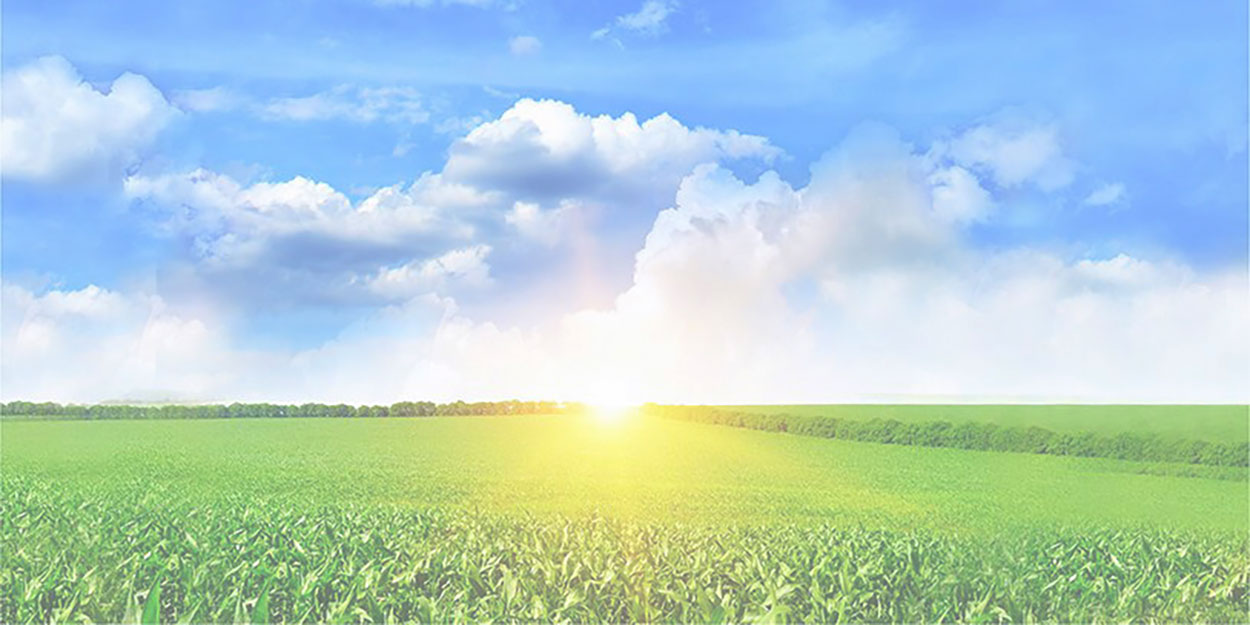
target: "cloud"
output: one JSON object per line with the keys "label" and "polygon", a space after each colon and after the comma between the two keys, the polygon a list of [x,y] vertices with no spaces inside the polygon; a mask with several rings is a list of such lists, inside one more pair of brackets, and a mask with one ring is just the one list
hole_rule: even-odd
{"label": "cloud", "polygon": [[1121,183],[1108,183],[1100,186],[1090,193],[1083,201],[1084,204],[1090,206],[1107,206],[1119,203],[1125,200],[1126,194],[1125,186]]}
{"label": "cloud", "polygon": [[[1104,256],[1074,256],[1059,247],[978,244],[971,226],[988,218],[1014,185],[1044,185],[1066,156],[1049,147],[1041,159],[1022,146],[1059,145],[1050,126],[985,123],[928,148],[912,146],[886,125],[860,126],[814,164],[806,186],[793,186],[771,171],[745,182],[717,161],[776,158],[780,152],[763,138],[684,126],[666,115],[640,123],[631,115],[589,117],[560,102],[524,100],[452,145],[445,167],[407,184],[381,188],[357,204],[327,184],[304,178],[247,184],[207,171],[130,178],[125,187],[168,235],[189,247],[185,267],[163,268],[160,294],[83,289],[36,292],[6,287],[3,325],[5,397],[102,399],[157,389],[187,397],[384,403],[404,399],[539,397],[709,403],[917,399],[1088,401],[1246,401],[1244,381],[1250,373],[1250,300],[1244,268],[1198,269],[1164,256],[1146,257],[1119,250]],[[630,278],[611,300],[598,306],[570,305],[577,283],[558,274],[556,291],[528,291],[522,285],[571,262],[580,271],[590,264],[582,253],[614,233],[584,229],[577,220],[591,204],[607,211],[642,211],[634,200],[668,195],[635,252]],[[366,310],[333,337],[307,349],[232,348],[232,330],[213,310],[263,305],[267,313],[319,299]],[[541,243],[549,265],[515,253],[525,240]],[[566,256],[558,244],[571,231],[579,246]],[[531,307],[544,313],[538,322],[515,315]]]}
{"label": "cloud", "polygon": [[948,142],[935,145],[936,152],[950,158],[953,162],[976,171],[988,173],[999,187],[1008,188],[1030,183],[1045,191],[1052,191],[1067,186],[1074,178],[1074,163],[1063,154],[1058,124],[1017,110],[1004,110],[958,135]]}
{"label": "cloud", "polygon": [[701,162],[750,158],[771,161],[783,153],[762,137],[726,131],[686,127],[665,113],[640,123],[631,112],[616,118],[605,115],[592,117],[578,112],[570,105],[557,101],[521,99],[497,119],[480,125],[451,145],[443,177],[480,188],[505,192],[521,200],[545,202],[572,196],[614,197],[647,195],[647,191],[657,189],[670,194],[679,179]]}
{"label": "cloud", "polygon": [[90,285],[78,290],[52,290],[39,294],[8,283],[3,288],[3,325],[0,331],[4,347],[0,359],[0,371],[5,381],[5,398],[20,397],[86,402],[108,399],[156,400],[199,398],[206,389],[236,388],[243,381],[236,377],[259,369],[248,354],[229,350],[227,337],[216,332],[212,323],[172,312],[160,297],[142,294],[123,294]]}
{"label": "cloud", "polygon": [[[701,162],[749,158],[768,160],[781,153],[764,139],[735,132],[686,127],[664,114],[640,124],[632,115],[590,117],[561,102],[522,100],[494,121],[483,122],[453,144],[443,171],[422,173],[412,184],[377,188],[357,204],[326,183],[302,177],[245,184],[229,176],[207,170],[131,176],[124,185],[134,209],[180,250],[179,261],[166,268],[173,288],[204,293],[248,307],[340,306],[395,301],[415,295],[413,284],[452,289],[470,286],[474,279],[421,282],[429,269],[440,265],[442,256],[458,249],[502,249],[502,261],[534,264],[521,251],[533,243],[554,249],[569,233],[590,241],[594,225],[585,215],[613,210],[657,212],[683,176]],[[554,253],[545,262],[558,265],[564,258]]]}
{"label": "cloud", "polygon": [[114,80],[106,92],[99,91],[84,81],[71,64],[62,57],[43,58],[4,73],[2,136],[4,177],[50,183],[76,182],[103,183],[120,178],[125,171],[141,160],[160,132],[179,113],[146,78],[127,72]]}
{"label": "cloud", "polygon": [[277,98],[271,100],[259,107],[260,114],[266,118],[296,121],[319,121],[339,119],[360,123],[371,123],[377,121],[415,125],[425,123],[431,116],[424,106],[420,94],[410,87],[356,87],[341,85],[330,90],[317,93],[309,96]]}
{"label": "cloud", "polygon": [[480,8],[485,8],[497,6],[506,10],[516,10],[518,2],[511,0],[507,1],[493,0],[373,0],[374,5],[386,7],[411,7],[426,8],[434,6],[466,6]]}
{"label": "cloud", "polygon": [[520,99],[520,95],[516,93],[505,91],[489,85],[483,85],[482,88],[483,92],[492,97],[510,101],[515,101]]}
{"label": "cloud", "polygon": [[608,37],[611,33],[623,31],[642,37],[655,37],[667,31],[668,27],[667,20],[677,9],[677,3],[665,0],[645,0],[641,7],[635,12],[619,16],[611,23],[591,34],[593,39],[602,39]]}
{"label": "cloud", "polygon": [[478,245],[450,251],[436,258],[409,262],[397,267],[380,269],[377,273],[367,279],[367,288],[392,301],[401,301],[423,294],[442,291],[450,280],[477,287],[488,286],[491,282],[488,265],[485,260],[490,251],[490,246]]}
{"label": "cloud", "polygon": [[236,111],[244,111],[266,120],[305,122],[340,120],[364,124],[378,122],[406,125],[417,125],[429,122],[431,114],[424,104],[422,96],[415,88],[400,86],[375,86],[339,85],[330,89],[303,96],[276,97],[262,100],[224,86],[202,89],[179,90],[173,93],[172,100],[181,110],[199,113],[214,113]]}
{"label": "cloud", "polygon": [[[550,398],[554,389],[538,387],[547,376],[541,356],[522,369],[514,367],[526,355],[539,355],[532,335],[466,319],[458,314],[454,300],[427,293],[369,312],[321,345],[305,350],[253,350],[231,342],[225,322],[210,310],[174,312],[162,298],[140,292],[124,294],[91,287],[74,291],[51,290],[40,294],[7,283],[3,288],[0,368],[5,384],[0,389],[0,400],[26,399],[85,403],[112,400],[147,401],[248,401],[386,403],[403,398],[421,397],[444,401],[481,395],[484,380],[493,380],[497,388],[517,391],[513,396],[529,396],[522,388]],[[110,312],[85,315],[60,311],[48,301],[66,299],[113,299]],[[493,353],[497,360],[482,357]]]}
{"label": "cloud", "polygon": [[[661,213],[637,258],[633,284],[609,310],[579,313],[567,319],[570,349],[556,360],[580,363],[580,371],[566,373],[573,385],[612,379],[630,394],[677,402],[772,402],[936,396],[1006,400],[1157,401],[1245,401],[1244,379],[1250,372],[1250,320],[1245,275],[1240,269],[1201,275],[1179,264],[1118,255],[1110,259],[1067,259],[1044,249],[981,250],[967,242],[959,223],[943,216],[923,157],[878,128],[853,132],[844,144],[813,166],[810,186],[796,190],[770,175],[749,186],[718,167],[701,168],[683,181],[674,207]],[[816,297],[793,298],[801,285],[817,286]]]}
{"label": "cloud", "polygon": [[545,209],[536,203],[520,201],[515,202],[512,209],[505,215],[505,222],[514,227],[519,234],[526,238],[538,241],[549,246],[555,245],[564,234],[575,213],[581,208],[575,200],[563,199],[554,208]]}
{"label": "cloud", "polygon": [[133,199],[147,202],[162,227],[176,232],[193,233],[199,237],[200,252],[206,261],[225,263],[247,262],[274,238],[296,235],[381,246],[403,243],[409,236],[429,233],[453,238],[471,236],[473,228],[443,214],[440,207],[464,207],[481,200],[473,190],[439,183],[437,176],[425,176],[407,188],[383,187],[354,207],[349,199],[330,185],[298,176],[283,182],[259,182],[245,187],[228,176],[201,169],[187,173],[130,177],[125,184],[125,192]]}
{"label": "cloud", "polygon": [[526,35],[513,37],[509,41],[509,49],[511,54],[518,56],[532,55],[538,53],[542,48],[542,43],[537,37]]}
{"label": "cloud", "polygon": [[660,213],[637,256],[632,284],[607,310],[585,310],[565,316],[558,330],[540,336],[538,350],[569,389],[674,402],[771,402],[933,397],[992,400],[1165,401],[1245,401],[1243,378],[1250,372],[1250,329],[1245,273],[1238,269],[1201,274],[1176,262],[1131,257],[1066,259],[1056,251],[1028,248],[980,249],[967,240],[965,219],[952,219],[939,191],[963,175],[935,175],[931,162],[885,127],[861,127],[813,166],[810,185],[795,189],[771,173],[748,185],[721,167],[702,166],[683,180],[673,207]]}
{"label": "cloud", "polygon": [[184,274],[179,277],[190,288],[212,288],[225,298],[253,305],[260,303],[292,305],[314,301],[333,302],[359,301],[360,297],[395,295],[395,289],[373,289],[365,277],[397,264],[431,258],[472,237],[474,228],[450,213],[481,200],[474,190],[439,183],[437,176],[425,176],[407,188],[384,187],[354,206],[346,196],[324,183],[298,177],[282,182],[260,182],[245,186],[227,176],[203,169],[186,173],[131,177],[125,181],[125,192],[161,231],[184,244]]}
{"label": "cloud", "polygon": [[615,23],[622,28],[642,34],[653,36],[661,33],[666,27],[667,18],[676,10],[676,3],[659,0],[646,0],[638,11],[618,17]]}
{"label": "cloud", "polygon": [[463,135],[485,122],[489,116],[486,112],[464,116],[449,116],[444,118],[433,126],[433,131],[440,134],[453,135]]}
{"label": "cloud", "polygon": [[172,99],[175,105],[182,110],[200,113],[225,112],[239,109],[249,105],[248,99],[235,91],[224,87],[219,86],[211,88],[174,91]]}
{"label": "cloud", "polygon": [[[556,397],[559,391],[550,383],[556,373],[537,334],[514,328],[501,328],[491,322],[475,322],[461,315],[454,300],[426,294],[379,310],[346,327],[338,336],[320,346],[294,354],[283,372],[289,375],[278,387],[298,389],[296,399],[311,397],[340,397],[343,401],[368,402],[384,397],[406,398],[423,397],[443,402],[468,397],[503,399],[514,397]],[[359,368],[363,358],[387,374],[367,379]]]}
{"label": "cloud", "polygon": [[983,188],[977,178],[964,168],[956,166],[939,169],[929,176],[929,182],[932,186],[934,209],[940,216],[953,221],[977,221],[985,218],[993,208],[993,201],[988,191]]}

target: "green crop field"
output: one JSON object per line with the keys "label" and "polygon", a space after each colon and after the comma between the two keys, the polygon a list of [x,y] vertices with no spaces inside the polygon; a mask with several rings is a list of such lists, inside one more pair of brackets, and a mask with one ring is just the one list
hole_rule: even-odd
{"label": "green crop field", "polygon": [[885,404],[841,404],[829,405],[809,404],[805,405],[778,405],[724,406],[728,409],[765,414],[789,414],[837,417],[847,419],[892,419],[904,422],[946,421],[951,423],[972,422],[994,423],[1003,426],[1036,426],[1063,433],[1088,432],[1105,435],[1125,433],[1154,434],[1217,442],[1243,443],[1250,440],[1250,407],[1243,405],[925,405]]}
{"label": "green crop field", "polygon": [[242,621],[530,621],[827,622],[900,621],[1246,621],[1250,565],[1250,500],[1244,467],[1205,467],[1182,478],[1165,467],[1130,461],[848,442],[634,416],[619,423],[570,416],[5,422],[0,425],[3,521],[0,531],[0,622],[99,621],[237,622]]}

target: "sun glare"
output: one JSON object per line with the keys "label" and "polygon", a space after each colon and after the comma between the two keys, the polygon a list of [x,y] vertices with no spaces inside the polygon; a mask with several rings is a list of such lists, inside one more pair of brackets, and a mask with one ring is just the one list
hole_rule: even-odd
{"label": "sun glare", "polygon": [[615,401],[597,401],[589,404],[589,412],[595,419],[603,423],[612,424],[619,423],[625,420],[637,410],[637,406],[625,402]]}

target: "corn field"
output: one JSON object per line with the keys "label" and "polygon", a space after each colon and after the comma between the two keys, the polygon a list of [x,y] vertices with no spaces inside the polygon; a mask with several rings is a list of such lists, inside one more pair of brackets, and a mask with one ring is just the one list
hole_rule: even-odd
{"label": "corn field", "polygon": [[[1102,472],[1120,461],[871,445],[654,420],[610,430],[572,417],[503,419],[147,422],[10,424],[5,426],[0,531],[0,622],[210,623],[238,622],[754,622],[1247,622],[1250,546],[1244,527],[1245,482]],[[1092,492],[1121,492],[1123,500],[1102,511],[1083,495]],[[971,481],[988,468],[997,481]]]}

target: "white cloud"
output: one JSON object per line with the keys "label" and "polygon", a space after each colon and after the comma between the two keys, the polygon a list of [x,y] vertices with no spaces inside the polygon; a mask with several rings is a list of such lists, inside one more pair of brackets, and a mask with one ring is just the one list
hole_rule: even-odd
{"label": "white cloud", "polygon": [[[469,398],[520,395],[685,402],[773,402],[897,398],[1105,401],[1245,401],[1244,379],[1250,372],[1250,313],[1244,272],[1200,274],[1179,264],[1129,257],[1066,260],[1051,251],[1025,248],[984,252],[963,241],[960,222],[940,213],[926,159],[880,128],[860,130],[814,166],[811,185],[796,190],[771,173],[748,185],[718,166],[701,166],[682,182],[673,207],[660,214],[637,257],[632,284],[609,308],[572,312],[547,329],[502,328],[461,316],[451,301],[418,300],[355,327],[303,362],[349,361],[382,348],[375,338],[395,333],[396,316],[421,315],[423,331],[404,335],[404,363],[387,351],[377,356],[410,377],[388,381],[405,396],[434,396],[449,389]],[[351,374],[339,369],[333,379],[343,388],[364,388]],[[814,284],[814,296],[794,300],[794,287]],[[517,214],[542,215],[538,206],[514,206]]]}
{"label": "white cloud", "polygon": [[998,186],[1006,188],[1017,186],[1029,182],[1046,192],[1067,186],[1074,178],[1074,163],[1063,154],[1058,125],[1015,110],[1005,110],[960,134],[947,143],[938,145],[935,151],[952,159],[955,163],[990,174]]}
{"label": "white cloud", "polygon": [[[697,163],[741,158],[772,159],[781,152],[762,138],[735,132],[686,127],[664,114],[640,124],[632,115],[590,117],[561,102],[521,100],[496,120],[482,123],[453,145],[443,172],[425,172],[414,183],[380,188],[355,205],[342,193],[325,183],[299,177],[280,182],[241,183],[228,176],[208,171],[133,176],[126,181],[125,193],[168,235],[186,244],[182,279],[188,286],[251,303],[348,301],[360,297],[393,299],[410,295],[403,289],[368,288],[369,276],[419,275],[419,269],[448,251],[471,243],[483,245],[505,244],[511,252],[528,240],[553,248],[576,222],[583,241],[592,235],[585,213],[611,210],[656,211]],[[506,235],[510,231],[524,235],[520,240]]]}
{"label": "white cloud", "polygon": [[[764,139],[727,131],[690,129],[664,115],[640,124],[632,115],[589,117],[561,103],[524,101],[454,144],[443,171],[426,173],[408,186],[383,187],[356,205],[327,184],[305,179],[247,184],[210,172],[130,178],[125,189],[148,202],[171,234],[193,241],[196,259],[184,289],[202,295],[205,281],[230,279],[231,309],[277,292],[286,306],[302,297],[383,303],[313,349],[252,352],[230,346],[230,331],[205,310],[169,309],[181,296],[116,293],[92,287],[38,294],[6,286],[3,327],[6,398],[103,399],[150,389],[203,398],[386,402],[404,399],[539,397],[688,402],[816,402],[900,396],[1091,401],[1246,401],[1244,381],[1250,374],[1250,299],[1244,270],[1199,270],[1169,259],[1119,255],[1075,259],[1052,249],[1027,247],[985,249],[969,242],[968,224],[992,215],[997,191],[1019,184],[1046,185],[1063,154],[1024,158],[1027,130],[972,135],[968,154],[953,141],[920,151],[884,126],[861,126],[812,166],[809,184],[797,189],[770,171],[749,184],[714,162],[745,157],[767,160],[780,153]],[[551,245],[594,203],[613,211],[639,210],[631,199],[668,194],[634,259],[632,278],[611,303],[593,308],[550,305],[542,323],[512,322],[509,312],[542,296],[522,290],[497,308],[466,314],[476,289],[505,287],[551,268],[530,266],[519,280],[508,263],[513,231]],[[587,267],[582,247],[563,257],[555,246],[541,252]],[[608,235],[577,229],[577,237],[588,249]],[[560,280],[562,292],[581,286]]]}
{"label": "white cloud", "polygon": [[356,87],[341,85],[330,90],[303,97],[275,98],[260,106],[259,111],[264,117],[297,121],[318,121],[339,119],[360,123],[369,123],[377,121],[415,125],[424,123],[429,120],[429,112],[423,105],[420,93],[409,87]]}
{"label": "white cloud", "polygon": [[489,85],[483,85],[482,88],[483,92],[492,97],[510,101],[514,101],[520,98],[520,95],[517,93],[505,91]]}
{"label": "white cloud", "polygon": [[108,399],[166,400],[198,397],[207,391],[234,388],[242,381],[235,377],[255,369],[248,354],[229,351],[227,338],[213,330],[204,320],[171,312],[161,298],[142,294],[121,294],[91,285],[79,290],[53,290],[40,294],[10,284],[3,286],[3,350],[0,359],[5,397],[87,402]]}
{"label": "white cloud", "polygon": [[373,0],[374,4],[380,6],[410,7],[427,8],[433,6],[466,6],[480,8],[486,8],[497,5],[505,10],[515,10],[519,4],[514,0],[503,1],[499,0]]}
{"label": "white cloud", "polygon": [[646,37],[655,37],[667,31],[668,27],[667,20],[676,11],[678,6],[676,2],[665,0],[645,0],[637,11],[619,16],[610,24],[592,33],[592,38],[597,39],[605,38],[615,30],[620,30]]}
{"label": "white cloud", "polygon": [[399,187],[383,187],[354,207],[348,198],[328,184],[299,177],[283,182],[260,182],[244,187],[230,177],[201,169],[183,174],[131,177],[124,182],[127,196],[151,203],[167,228],[204,237],[203,256],[219,262],[246,262],[254,247],[263,247],[270,239],[287,235],[308,235],[333,240],[381,245],[400,243],[410,236],[428,234],[460,238],[472,235],[472,228],[442,214],[440,205],[421,202],[431,197],[445,206],[464,206],[478,200],[475,191],[461,187],[440,185],[436,176],[425,176],[405,190]]}
{"label": "white cloud", "polygon": [[474,226],[452,215],[455,210],[470,207],[481,198],[476,191],[453,185],[442,185],[436,175],[427,175],[408,187],[383,187],[355,206],[346,196],[324,183],[298,177],[281,183],[261,182],[245,186],[227,176],[199,169],[190,173],[131,177],[125,181],[125,190],[141,210],[149,211],[161,230],[188,243],[184,282],[198,288],[219,290],[222,297],[246,302],[349,301],[362,295],[402,297],[394,290],[368,288],[367,276],[396,265],[428,259],[473,236]]}
{"label": "white cloud", "polygon": [[572,106],[558,101],[522,99],[496,120],[484,123],[453,144],[443,172],[444,177],[485,189],[504,191],[526,201],[545,201],[574,196],[612,197],[635,196],[656,191],[670,195],[677,182],[698,163],[728,159],[754,158],[769,161],[782,154],[763,137],[703,128],[688,128],[665,113],[640,123],[631,112],[616,118],[605,115],[593,117],[577,112]]}
{"label": "white cloud", "polygon": [[535,54],[542,50],[542,43],[537,37],[525,35],[513,37],[509,41],[509,49],[512,55],[522,56]]}
{"label": "white cloud", "polygon": [[1090,206],[1106,206],[1119,203],[1125,200],[1126,194],[1125,186],[1121,183],[1107,183],[1099,187],[1086,196],[1083,203]]}
{"label": "white cloud", "polygon": [[1134,258],[1122,253],[1114,257],[1102,260],[1087,259],[1077,262],[1073,267],[1074,286],[1084,289],[1103,289],[1107,288],[1131,290],[1146,288],[1159,283],[1192,283],[1196,279],[1192,270],[1174,263],[1160,263]]}
{"label": "white cloud", "polygon": [[485,122],[489,116],[487,113],[462,116],[450,116],[443,119],[434,125],[433,129],[436,133],[452,135],[461,135],[470,131]]}
{"label": "white cloud", "polygon": [[[418,397],[444,401],[467,398],[502,399],[517,397],[556,397],[559,392],[550,382],[555,372],[536,333],[471,321],[460,314],[454,300],[426,295],[376,311],[344,329],[337,337],[316,348],[294,354],[285,370],[292,376],[279,386],[297,389],[296,400],[312,397],[364,403]],[[389,372],[385,375],[362,375],[361,362],[370,362],[369,370]]]}
{"label": "white cloud", "polygon": [[954,166],[940,169],[929,176],[928,180],[932,187],[934,210],[943,217],[955,221],[977,221],[985,218],[993,208],[993,201],[988,191],[983,188],[975,176],[962,167]]}
{"label": "white cloud", "polygon": [[[1180,265],[1128,257],[1067,261],[1045,250],[981,251],[963,242],[956,224],[938,215],[921,157],[889,143],[889,135],[854,133],[847,143],[814,166],[811,185],[795,191],[771,176],[746,186],[721,169],[702,168],[684,181],[674,208],[661,214],[638,257],[633,284],[609,311],[581,313],[570,318],[572,349],[557,360],[578,362],[582,369],[565,374],[581,385],[613,379],[633,393],[662,401],[701,402],[822,401],[904,395],[976,398],[1123,401],[1245,401],[1244,379],[1250,372],[1250,311],[1243,271],[1198,275]],[[825,298],[794,303],[787,295],[795,285],[816,280]]]}
{"label": "white cloud", "polygon": [[442,291],[449,282],[454,281],[471,286],[480,287],[489,285],[491,281],[486,258],[490,251],[490,246],[478,245],[450,251],[434,259],[411,261],[397,267],[383,268],[367,279],[367,288],[391,301],[401,301],[423,294]]}
{"label": "white cloud", "polygon": [[121,74],[104,93],[84,81],[69,62],[60,57],[45,57],[4,73],[2,136],[4,177],[50,182],[107,182],[116,179],[141,159],[164,127],[177,115],[177,111],[146,78],[130,73]]}
{"label": "white cloud", "polygon": [[276,97],[263,100],[224,86],[202,89],[181,90],[173,93],[172,101],[182,110],[199,113],[244,111],[263,119],[302,122],[341,120],[364,124],[378,122],[403,125],[417,125],[427,123],[431,115],[424,103],[421,93],[414,88],[402,86],[364,86],[344,84],[309,95]]}
{"label": "white cloud", "polygon": [[175,91],[172,98],[174,104],[183,110],[202,113],[231,111],[248,106],[248,99],[240,93],[225,87],[218,86],[212,88]]}
{"label": "white cloud", "polygon": [[53,290],[37,297],[16,287],[10,294],[20,306],[34,316],[64,317],[68,316],[91,317],[107,317],[118,312],[124,307],[125,303],[119,295],[92,284],[75,291],[65,291]]}
{"label": "white cloud", "polygon": [[576,202],[566,199],[553,208],[545,209],[535,203],[520,201],[515,202],[512,209],[505,215],[505,221],[524,237],[539,241],[549,246],[557,243],[565,230],[566,223],[576,211],[580,208]]}

